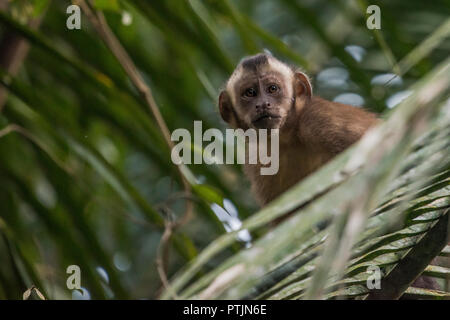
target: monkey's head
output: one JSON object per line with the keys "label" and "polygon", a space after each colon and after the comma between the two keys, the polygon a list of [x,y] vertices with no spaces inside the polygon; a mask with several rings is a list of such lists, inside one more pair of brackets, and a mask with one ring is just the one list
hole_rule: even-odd
{"label": "monkey's head", "polygon": [[295,70],[268,54],[260,54],[242,59],[229,79],[224,90],[219,95],[219,108],[222,118],[234,128],[277,129],[282,129],[290,113],[298,111],[312,95],[312,88],[308,77],[303,73]]}

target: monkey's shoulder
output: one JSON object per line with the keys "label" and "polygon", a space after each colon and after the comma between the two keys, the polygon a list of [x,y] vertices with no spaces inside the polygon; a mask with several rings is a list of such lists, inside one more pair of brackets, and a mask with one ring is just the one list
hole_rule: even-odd
{"label": "monkey's shoulder", "polygon": [[300,115],[304,121],[302,123],[313,125],[342,125],[346,123],[353,122],[373,123],[377,121],[377,116],[361,107],[358,107],[327,100],[316,96],[311,99],[310,103],[306,104]]}
{"label": "monkey's shoulder", "polygon": [[315,146],[323,150],[328,151],[333,154],[339,153],[355,142],[372,126],[378,122],[376,115],[361,108],[329,101],[315,96],[310,103],[306,105],[299,116],[299,128],[297,132],[300,141],[306,145]]}

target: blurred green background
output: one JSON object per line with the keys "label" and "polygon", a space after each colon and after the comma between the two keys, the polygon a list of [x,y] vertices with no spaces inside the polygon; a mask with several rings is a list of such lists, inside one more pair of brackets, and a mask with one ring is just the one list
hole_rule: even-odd
{"label": "blurred green background", "polygon": [[[81,17],[81,30],[67,30],[66,25],[68,1],[58,0],[1,0],[0,8],[0,299],[20,299],[24,291],[34,285],[49,299],[86,298],[157,298],[163,287],[154,262],[166,220],[181,217],[185,203],[182,185],[163,138],[147,107],[117,61],[92,27],[84,13]],[[281,0],[231,0],[97,1],[93,5],[103,11],[111,28],[127,51],[151,89],[170,131],[183,127],[192,132],[194,120],[203,120],[203,128],[226,128],[217,111],[216,100],[220,89],[241,57],[267,50],[280,59],[303,68],[312,78],[315,94],[331,100],[362,106],[379,113],[393,108],[410,93],[407,88],[450,55],[450,39],[441,36],[449,32],[450,0],[370,1],[381,8],[381,30],[369,30],[366,26],[367,1]],[[197,183],[193,194],[195,206],[193,218],[176,230],[170,242],[167,273],[170,277],[220,234],[238,228],[242,220],[258,210],[238,165],[189,165]],[[83,295],[66,287],[68,265],[80,265]],[[251,235],[244,233],[226,255],[252,243]],[[12,50],[22,36],[31,43],[30,49]],[[209,263],[208,268],[216,267],[224,258],[220,256]],[[430,37],[430,43],[421,50],[416,48]],[[17,71],[10,69],[12,63],[18,64]]]}

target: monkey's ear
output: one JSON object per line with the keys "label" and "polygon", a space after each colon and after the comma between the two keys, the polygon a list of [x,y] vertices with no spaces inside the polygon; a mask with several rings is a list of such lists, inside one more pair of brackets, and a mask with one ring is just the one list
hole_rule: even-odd
{"label": "monkey's ear", "polygon": [[232,119],[233,115],[232,111],[232,107],[229,95],[228,94],[225,90],[222,90],[219,96],[219,110],[222,118],[225,122],[230,123]]}
{"label": "monkey's ear", "polygon": [[294,75],[294,83],[295,95],[298,96],[305,95],[308,97],[312,97],[312,86],[308,76],[304,73],[299,71],[296,71]]}

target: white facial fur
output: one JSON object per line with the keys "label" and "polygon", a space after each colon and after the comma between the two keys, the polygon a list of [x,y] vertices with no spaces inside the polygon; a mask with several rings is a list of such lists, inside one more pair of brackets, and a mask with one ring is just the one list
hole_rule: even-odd
{"label": "white facial fur", "polygon": [[[282,74],[285,79],[288,83],[293,81],[294,74],[291,68],[286,65],[275,58],[271,56],[268,56],[269,66],[263,67],[259,72],[263,73],[265,68],[275,70]],[[238,69],[237,67],[230,77],[227,83],[226,88],[227,91],[233,104],[237,103],[236,102],[235,92],[234,92],[233,88],[236,82],[242,75],[243,71],[243,67],[239,63]],[[293,92],[293,88],[289,86],[288,91],[288,96],[292,96]]]}

